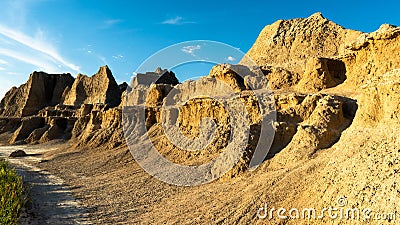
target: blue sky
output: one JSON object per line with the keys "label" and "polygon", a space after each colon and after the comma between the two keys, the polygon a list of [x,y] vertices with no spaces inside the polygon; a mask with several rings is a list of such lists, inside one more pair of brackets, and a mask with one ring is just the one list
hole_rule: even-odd
{"label": "blue sky", "polygon": [[[118,82],[129,81],[134,71],[150,56],[161,49],[180,42],[194,40],[209,40],[223,42],[246,52],[254,42],[263,27],[279,19],[288,19],[308,16],[316,12],[322,12],[325,17],[346,27],[367,32],[374,31],[384,22],[400,26],[399,1],[344,1],[340,0],[298,1],[194,1],[130,1],[114,0],[110,1],[100,0],[95,1],[75,0],[0,0],[0,6],[3,12],[0,21],[0,97],[11,87],[19,85],[26,81],[30,73],[35,70],[42,70],[48,72],[69,72],[75,76],[78,72],[90,75],[96,72],[99,66],[108,64]],[[175,70],[181,79],[204,75],[211,65],[205,64],[198,64]],[[196,45],[186,49],[189,55],[198,50]],[[233,62],[238,59],[232,60],[227,54],[226,59]],[[188,72],[193,70],[193,74],[179,74]]]}

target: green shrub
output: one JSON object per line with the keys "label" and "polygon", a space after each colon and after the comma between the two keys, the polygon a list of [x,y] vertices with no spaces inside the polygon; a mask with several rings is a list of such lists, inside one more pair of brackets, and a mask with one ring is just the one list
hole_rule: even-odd
{"label": "green shrub", "polygon": [[0,220],[0,224],[18,224],[19,215],[25,199],[24,194],[23,182],[21,177],[17,175],[16,171],[8,165],[7,161],[0,159]]}

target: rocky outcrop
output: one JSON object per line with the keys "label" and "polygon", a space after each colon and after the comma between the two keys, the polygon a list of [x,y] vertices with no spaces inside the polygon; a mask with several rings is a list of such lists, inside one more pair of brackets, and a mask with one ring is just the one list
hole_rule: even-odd
{"label": "rocky outcrop", "polygon": [[145,86],[149,86],[152,84],[166,84],[175,85],[179,83],[179,82],[174,73],[165,69],[157,68],[154,72],[138,73],[134,78],[132,81],[131,85],[132,87]]}
{"label": "rocky outcrop", "polygon": [[347,77],[344,85],[350,89],[354,89],[355,86],[358,92],[360,87],[376,77],[389,72],[392,70],[400,68],[400,59],[397,54],[400,50],[400,28],[388,25],[382,25],[377,31],[359,36],[357,40],[348,44],[347,48],[352,51],[349,54],[337,57],[337,59],[343,61],[346,66],[346,75]]}
{"label": "rocky outcrop", "polygon": [[[112,141],[112,145],[114,146],[122,143],[122,130],[119,126],[121,118],[117,114],[122,109],[112,108],[118,106],[121,102],[121,95],[129,86],[125,83],[117,85],[111,72],[107,66],[103,66],[93,77],[87,77],[79,74],[76,80],[69,74],[63,74],[57,75],[40,72],[36,72],[32,73],[27,83],[23,84],[18,88],[13,88],[9,91],[1,102],[0,133],[8,133],[12,134],[8,142],[12,144],[19,143],[43,143],[57,139],[68,140],[72,137],[86,144],[90,142],[97,146],[108,142],[104,140],[111,138],[112,135],[118,136],[119,140]],[[117,130],[121,130],[119,137]],[[109,120],[118,121],[114,123]]]}
{"label": "rocky outcrop", "polygon": [[[68,140],[71,138],[72,134],[72,129],[74,125],[76,120],[75,118],[56,117],[52,117],[47,120],[47,125],[48,129],[42,134],[39,140],[40,143],[44,143],[53,140],[59,139]],[[42,132],[44,130],[39,130],[38,133]]]}
{"label": "rocky outcrop", "polygon": [[121,105],[139,105],[156,103],[159,94],[158,91],[161,91],[164,96],[171,90],[173,86],[179,84],[179,82],[174,73],[171,71],[164,70],[158,67],[154,72],[147,72],[143,74],[139,73],[133,78],[129,91],[124,93],[122,98],[123,104]]}
{"label": "rocky outcrop", "polygon": [[119,87],[114,78],[108,66],[104,66],[99,69],[99,71],[91,77],[85,75],[79,74],[78,75],[70,90],[64,93],[64,100],[61,104],[68,105],[76,106],[78,107],[83,104],[106,104],[110,107],[114,107],[119,105],[121,101],[121,95],[123,91],[123,87]]}
{"label": "rocky outcrop", "polygon": [[362,88],[363,94],[360,99],[361,108],[355,122],[360,125],[368,127],[375,127],[381,125],[386,125],[391,128],[400,127],[400,69],[395,69],[385,74],[378,76],[371,80],[361,87]]}
{"label": "rocky outcrop", "polygon": [[300,78],[298,74],[281,67],[269,66],[265,65],[260,67],[261,70],[265,76],[268,81],[269,85],[270,88],[274,90],[283,89],[289,89],[297,84]]}
{"label": "rocky outcrop", "polygon": [[[357,31],[346,29],[324,18],[319,12],[307,18],[279,21],[265,27],[250,50],[246,55],[259,65],[267,78],[272,89],[280,89],[310,93],[315,93],[322,90],[332,88],[342,84],[349,89],[357,89],[367,81],[375,77],[400,67],[399,58],[396,53],[400,50],[399,41],[400,28],[392,25],[384,24],[377,31],[370,33],[362,33]],[[244,57],[240,63],[247,65],[248,58]]]}
{"label": "rocky outcrop", "polygon": [[[98,73],[90,77],[79,75],[74,82],[66,82],[67,78],[55,78],[49,83],[34,73],[26,85],[11,89],[1,103],[1,114],[5,116],[23,116],[23,118],[0,118],[0,132],[13,132],[10,143],[41,143],[57,139],[72,140],[79,147],[99,147],[114,148],[125,143],[122,127],[122,108],[124,104],[145,106],[144,121],[148,135],[158,151],[169,160],[184,165],[199,165],[214,159],[228,149],[240,149],[241,159],[224,177],[235,177],[246,170],[259,140],[261,128],[260,108],[251,90],[271,88],[275,90],[273,99],[278,119],[272,124],[275,131],[271,150],[268,155],[268,164],[263,164],[263,172],[297,169],[317,158],[322,161],[321,166],[328,163],[320,155],[336,154],[332,161],[339,159],[349,168],[347,146],[340,140],[348,140],[353,155],[366,142],[372,148],[374,144],[368,140],[381,141],[368,134],[368,139],[364,138],[366,128],[381,127],[380,137],[390,137],[383,131],[392,129],[398,133],[399,121],[399,75],[400,59],[398,55],[400,48],[399,28],[385,24],[378,31],[367,34],[346,29],[326,19],[320,14],[315,14],[308,18],[279,21],[264,28],[247,55],[256,62],[262,73],[258,74],[253,67],[247,67],[243,59],[241,65],[215,65],[208,75],[197,80],[180,83],[173,72],[159,68],[155,71],[136,75],[129,88],[126,83],[120,85],[116,83],[108,66],[101,67]],[[248,113],[249,127],[239,126],[240,131],[248,129],[250,136],[244,147],[230,137],[233,126],[243,122],[229,116],[224,103],[232,104],[232,109],[239,109],[239,103],[244,104],[245,108],[240,115]],[[220,176],[225,169],[235,163],[229,155],[212,167],[212,176]],[[202,151],[190,151],[179,146],[182,142],[194,147],[201,146],[204,137],[215,137]],[[180,127],[169,134],[164,126],[163,115]],[[389,148],[388,153],[397,152],[397,144],[390,145],[383,143],[381,149]],[[31,95],[38,88],[43,89],[38,96]],[[206,97],[211,92],[222,98]],[[380,156],[372,154],[371,158],[380,160]],[[162,105],[168,105],[167,110],[162,109]],[[196,97],[191,96],[191,92],[196,92]],[[353,137],[358,146],[352,144]],[[136,124],[127,124],[134,128]],[[32,114],[37,116],[25,117]]]}
{"label": "rocky outcrop", "polygon": [[239,92],[247,89],[244,81],[244,76],[248,74],[239,74],[241,69],[237,67],[239,66],[234,66],[227,64],[222,64],[220,65],[214,66],[211,70],[208,76],[208,77],[212,78],[216,78],[218,80],[222,81],[235,91]]}
{"label": "rocky outcrop", "polygon": [[271,65],[285,69],[300,76],[304,73],[306,64],[308,59],[313,57],[326,58],[344,54],[348,52],[345,47],[348,43],[357,39],[363,33],[346,29],[324,18],[321,13],[316,13],[307,18],[287,20],[280,20],[264,28],[247,54],[254,62],[260,66],[269,66]]}
{"label": "rocky outcrop", "polygon": [[342,83],[346,80],[346,66],[342,61],[333,59],[325,58],[310,58],[307,62],[304,73],[299,83],[297,84],[296,89],[300,92],[317,92],[325,89],[334,87]]}
{"label": "rocky outcrop", "polygon": [[[278,112],[278,117],[279,129],[274,143],[280,146],[277,147],[273,146],[271,153],[275,154],[273,161],[279,163],[279,166],[294,164],[301,160],[307,159],[317,152],[318,150],[326,148],[330,146],[338,140],[343,130],[349,126],[353,119],[353,115],[345,115],[344,110],[344,99],[328,95],[315,94],[304,97],[301,103],[290,106]],[[283,149],[279,153],[273,152],[278,149]],[[287,147],[281,145],[287,143]],[[290,139],[290,142],[284,139]]]}
{"label": "rocky outcrop", "polygon": [[32,116],[34,117],[27,117],[23,119],[21,124],[17,130],[13,133],[13,135],[9,141],[12,145],[13,144],[19,141],[23,141],[30,136],[33,131],[39,128],[41,128],[45,126],[45,119],[42,117],[38,117]]}
{"label": "rocky outcrop", "polygon": [[65,90],[73,85],[74,79],[70,74],[49,74],[42,72],[33,72],[26,83],[17,88],[13,87],[5,96],[0,103],[0,116],[11,117],[21,117],[34,115],[41,109],[47,106],[53,106],[59,104],[62,100],[62,95]]}
{"label": "rocky outcrop", "polygon": [[[32,131],[32,133],[24,140],[26,143],[30,143],[34,144],[35,143],[39,143],[39,142],[44,135],[46,131],[48,131],[50,126],[47,123],[46,125],[40,128],[38,128]],[[11,143],[12,145],[12,140]],[[48,140],[47,138],[46,140]]]}
{"label": "rocky outcrop", "polygon": [[[277,22],[265,28],[248,54],[258,65],[263,73],[255,74],[254,68],[241,65],[218,65],[212,68],[209,75],[196,80],[179,83],[174,74],[162,69],[139,75],[133,80],[133,90],[125,84],[111,85],[111,73],[104,69],[91,78],[81,76],[75,84],[64,89],[60,102],[71,101],[69,105],[43,106],[33,117],[0,117],[0,133],[12,134],[11,143],[40,143],[57,139],[70,140],[78,149],[87,149],[77,154],[63,155],[55,163],[72,158],[70,166],[83,162],[82,171],[86,168],[89,156],[97,156],[96,163],[89,163],[93,170],[89,174],[101,167],[105,168],[100,177],[106,177],[103,172],[112,168],[120,169],[121,163],[129,162],[122,126],[138,137],[131,150],[142,153],[152,146],[169,161],[184,165],[199,166],[218,158],[211,168],[210,176],[217,177],[225,173],[222,181],[186,189],[185,195],[169,194],[184,190],[166,185],[160,188],[160,182],[151,182],[161,190],[167,189],[168,199],[164,199],[133,221],[149,218],[155,223],[167,223],[177,215],[176,224],[188,218],[198,219],[200,214],[192,214],[199,206],[209,213],[202,216],[211,224],[216,218],[222,223],[265,223],[254,214],[267,203],[269,207],[326,209],[331,206],[349,213],[358,213],[354,209],[371,209],[375,212],[394,213],[399,211],[399,192],[398,181],[400,177],[399,147],[400,117],[400,41],[399,28],[391,25],[383,25],[377,31],[366,34],[345,29],[325,19],[319,13],[307,18]],[[260,112],[265,108],[260,107],[252,90],[266,89],[268,85],[275,91],[268,101],[275,103],[276,121],[270,124],[275,130],[275,137],[267,136],[274,141],[266,159],[257,169],[231,181],[245,172],[259,142],[262,129]],[[353,219],[334,220],[328,217],[314,220],[311,216],[304,219],[281,219],[277,216],[267,221],[271,224],[367,224],[373,220]],[[19,108],[24,108],[25,91],[29,85],[25,84],[22,88],[13,88],[2,102],[2,113],[16,111],[9,102],[17,102]],[[141,106],[144,119],[129,120],[122,124],[122,108],[125,103]],[[111,108],[107,92],[110,86],[119,93],[117,97],[125,101]],[[249,131],[248,139],[243,143],[231,137],[236,124],[238,131]],[[164,221],[154,220],[156,214],[165,213],[166,208],[169,213],[183,213],[179,215],[169,214]],[[121,145],[120,153],[102,151],[98,148],[111,149]],[[140,184],[148,181],[148,174],[142,176]],[[393,217],[378,222],[385,224],[393,221]],[[221,200],[222,204],[207,204],[216,199]],[[234,160],[237,153],[241,154],[238,163]],[[176,125],[177,129],[167,129],[170,124]],[[240,112],[232,117],[229,110]],[[264,83],[258,78],[267,78],[268,84]],[[135,175],[127,181],[138,181]],[[274,111],[272,106],[264,110],[270,112]],[[138,125],[143,125],[147,130],[140,130]],[[162,174],[169,169],[162,166]],[[231,208],[239,209],[232,215]],[[226,174],[224,168],[232,168]],[[181,146],[193,147],[196,151]],[[188,210],[182,210],[182,206],[187,206]],[[242,123],[245,117],[249,123]],[[338,203],[338,197],[344,201]],[[237,151],[230,155],[232,149]]]}
{"label": "rocky outcrop", "polygon": [[127,90],[128,86],[129,85],[125,82],[123,82],[123,83],[118,85],[119,87],[120,92],[122,93]]}
{"label": "rocky outcrop", "polygon": [[72,137],[76,142],[80,146],[93,147],[106,146],[112,148],[122,145],[124,142],[124,137],[121,123],[122,123],[122,108],[116,108],[106,109],[105,105],[89,105],[85,104],[79,109],[77,113],[77,120],[74,125],[72,129]]}
{"label": "rocky outcrop", "polygon": [[15,131],[20,125],[21,123],[21,118],[11,117],[0,117],[0,134],[2,133],[11,132]]}

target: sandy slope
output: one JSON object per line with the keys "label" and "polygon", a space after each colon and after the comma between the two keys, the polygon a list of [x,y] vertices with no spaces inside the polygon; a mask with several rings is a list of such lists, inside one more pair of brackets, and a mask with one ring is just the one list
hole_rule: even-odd
{"label": "sandy slope", "polygon": [[344,197],[347,203],[342,208],[346,210],[350,208],[370,208],[376,213],[392,213],[398,210],[398,190],[397,186],[399,165],[396,160],[399,154],[397,150],[400,142],[397,126],[388,126],[383,122],[380,127],[368,126],[363,118],[365,111],[363,108],[358,110],[355,120],[341,135],[339,140],[328,148],[317,151],[309,157],[283,165],[279,161],[291,153],[292,149],[287,148],[276,154],[273,158],[266,161],[256,171],[248,171],[234,178],[221,180],[208,184],[192,187],[179,187],[163,183],[151,177],[135,163],[126,147],[115,149],[100,148],[79,150],[73,147],[60,146],[44,155],[45,162],[39,164],[39,166],[62,178],[67,184],[72,186],[72,192],[90,212],[88,216],[94,224],[192,224],[196,223],[209,224],[343,224],[392,224],[395,220],[331,219],[327,215],[322,219],[278,219],[275,211],[273,218],[261,220],[257,216],[257,211],[267,203],[269,207],[290,209],[297,206],[299,210],[312,207],[319,211],[326,207],[338,207],[338,198]]}

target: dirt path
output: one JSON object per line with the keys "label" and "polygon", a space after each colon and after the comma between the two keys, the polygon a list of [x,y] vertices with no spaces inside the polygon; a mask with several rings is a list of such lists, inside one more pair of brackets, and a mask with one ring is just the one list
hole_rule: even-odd
{"label": "dirt path", "polygon": [[48,151],[52,149],[37,148],[30,146],[0,146],[0,158],[6,158],[13,151],[17,149],[23,149],[29,156],[27,157],[14,159],[8,158],[9,162],[15,167],[17,171],[23,178],[29,189],[29,197],[30,199],[20,221],[21,224],[89,224],[86,210],[82,207],[80,202],[74,198],[70,189],[61,178],[53,175],[47,172],[34,165],[41,161],[41,155],[46,151]]}

